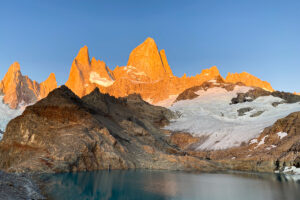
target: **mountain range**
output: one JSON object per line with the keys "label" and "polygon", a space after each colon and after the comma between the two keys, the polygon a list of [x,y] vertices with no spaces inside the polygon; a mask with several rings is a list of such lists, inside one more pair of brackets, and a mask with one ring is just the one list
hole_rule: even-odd
{"label": "mountain range", "polygon": [[152,38],[148,38],[130,53],[127,65],[110,69],[104,62],[90,57],[86,46],[80,49],[71,66],[69,77],[65,85],[58,87],[54,73],[50,75],[46,81],[38,83],[23,75],[17,62],[11,65],[0,85],[3,101],[0,105],[0,127],[4,132],[0,131],[0,157],[0,169],[13,172],[54,172],[87,171],[103,169],[129,169],[133,168],[212,171],[219,170],[235,170],[300,173],[300,102],[300,95],[275,91],[270,84],[248,73],[229,73],[225,79],[220,74],[216,66],[207,69],[203,69],[201,73],[191,77],[178,77],[174,75],[168,63],[165,50],[158,50],[157,46]]}
{"label": "mountain range", "polygon": [[[80,97],[88,94],[96,88],[99,88],[102,93],[107,93],[116,97],[123,97],[135,93],[140,94],[144,100],[154,104],[159,104],[159,102],[175,97],[185,90],[196,85],[200,85],[206,81],[219,78],[229,83],[236,83],[240,82],[248,86],[253,86],[262,88],[268,91],[275,91],[270,84],[246,72],[240,73],[228,73],[227,77],[223,78],[220,74],[216,66],[207,69],[203,69],[201,73],[194,76],[188,77],[185,74],[181,77],[174,76],[171,68],[168,63],[166,53],[164,49],[158,50],[156,43],[152,38],[147,38],[143,43],[138,46],[131,52],[126,66],[117,66],[113,71],[103,62],[94,58],[90,59],[87,45],[81,48],[72,63],[68,80],[65,85]],[[15,62],[9,68],[5,76],[0,84],[0,91],[4,96],[2,101],[14,110],[23,104],[28,105],[33,103],[47,96],[49,92],[58,87],[54,73],[51,73],[47,80],[39,84],[27,76],[23,76],[21,72],[19,63]]]}

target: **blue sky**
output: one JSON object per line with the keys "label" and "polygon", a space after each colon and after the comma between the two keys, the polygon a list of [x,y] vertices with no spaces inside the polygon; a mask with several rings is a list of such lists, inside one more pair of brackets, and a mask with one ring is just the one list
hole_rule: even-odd
{"label": "blue sky", "polygon": [[106,1],[73,0],[68,1],[56,0],[20,0],[0,1],[0,77],[2,78],[11,64],[15,61],[20,62],[22,73],[40,82],[47,78],[50,72],[54,72],[60,85],[67,80],[72,61],[81,47],[85,45],[89,47],[90,56],[105,61],[110,68],[114,69],[116,65],[126,65],[129,54],[134,48],[148,37],[154,38],[160,50],[165,49],[169,63],[175,75],[181,76],[185,73],[190,76],[201,72],[201,70],[216,65],[224,77],[229,72],[239,72],[246,71],[262,79],[270,82],[275,89],[300,92],[300,1],[252,0],[236,0],[170,1],[166,0],[136,1],[113,0]]}

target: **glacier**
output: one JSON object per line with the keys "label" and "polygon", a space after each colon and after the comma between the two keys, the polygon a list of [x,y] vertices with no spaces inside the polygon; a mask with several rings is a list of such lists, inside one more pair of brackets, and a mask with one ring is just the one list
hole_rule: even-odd
{"label": "glacier", "polygon": [[[165,129],[173,131],[186,132],[191,134],[196,137],[204,136],[204,138],[208,138],[198,145],[197,150],[217,150],[240,146],[244,142],[248,143],[251,140],[259,136],[262,131],[273,124],[279,119],[285,117],[293,112],[300,111],[300,103],[289,104],[285,103],[280,104],[276,107],[272,106],[272,102],[282,102],[283,99],[271,96],[262,96],[250,102],[235,104],[231,104],[231,99],[237,96],[238,93],[244,93],[254,88],[243,86],[236,86],[233,91],[228,91],[220,87],[216,87],[206,90],[200,90],[196,93],[199,95],[196,99],[179,101],[167,107],[175,112],[180,113],[180,117],[171,121],[171,122]],[[238,116],[238,109],[249,107],[253,108],[243,116]],[[259,116],[253,117],[249,117],[258,112],[263,112]]]}
{"label": "glacier", "polygon": [[[5,131],[6,126],[10,120],[22,114],[22,113],[25,108],[25,106],[21,106],[21,107],[17,109],[13,109],[9,108],[9,106],[3,103],[3,96],[0,96],[0,130]],[[0,132],[0,140],[2,139],[2,135]]]}

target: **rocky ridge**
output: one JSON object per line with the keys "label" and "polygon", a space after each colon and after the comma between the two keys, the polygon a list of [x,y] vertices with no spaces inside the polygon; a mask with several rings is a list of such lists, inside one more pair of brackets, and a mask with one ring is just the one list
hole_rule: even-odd
{"label": "rocky ridge", "polygon": [[[216,66],[204,70],[195,76],[187,77],[185,74],[181,77],[174,76],[170,66],[169,66],[165,49],[159,50],[155,42],[152,38],[147,38],[143,43],[138,46],[131,52],[126,66],[116,67],[113,71],[102,61],[90,58],[87,45],[81,48],[72,63],[68,79],[65,85],[71,89],[74,93],[80,97],[87,95],[97,87],[101,92],[110,94],[116,97],[123,97],[135,93],[140,94],[144,100],[156,104],[173,96],[181,93],[185,90],[194,86],[200,85],[205,82],[214,79],[222,78]],[[55,75],[51,73],[47,80],[40,84],[21,74],[20,67],[16,61],[10,68],[0,84],[0,94],[3,93],[5,95],[3,101],[15,110],[21,103],[27,104],[31,104],[42,98],[46,97],[48,93],[57,87]],[[225,81],[233,84],[241,82],[245,85],[259,87],[269,91],[274,91],[270,84],[257,78],[250,74],[244,72],[240,74],[228,74]]]}
{"label": "rocky ridge", "polygon": [[[204,69],[201,73],[191,77],[184,76],[180,77],[174,76],[168,63],[165,50],[161,50],[159,51],[155,42],[152,38],[147,38],[144,42],[134,49],[130,54],[128,61],[127,66],[117,66],[114,70],[110,70],[102,60],[101,69],[93,67],[95,62],[94,58],[90,61],[87,47],[86,46],[81,49],[72,64],[69,78],[66,84],[75,94],[81,97],[89,93],[95,88],[99,88],[101,92],[109,94],[116,97],[123,97],[133,93],[137,93],[141,95],[143,99],[155,104],[168,98],[173,95],[177,95],[181,93],[185,90],[194,86],[200,85],[205,82],[214,79],[220,79],[225,80],[221,76],[216,66],[214,66],[209,69]],[[269,83],[263,81],[249,74],[242,73],[241,75],[232,74],[226,77],[226,82],[234,83],[241,82],[246,85],[261,87],[267,90],[273,90]]]}
{"label": "rocky ridge", "polygon": [[205,172],[218,168],[213,162],[207,161],[190,156],[186,156],[176,148],[169,144],[164,134],[159,127],[167,124],[174,114],[165,108],[153,106],[142,100],[140,96],[135,94],[122,98],[116,98],[109,95],[100,93],[98,89],[80,99],[68,87],[63,86],[51,92],[48,96],[35,104],[26,108],[22,115],[10,121],[7,127],[0,145],[0,169],[11,172],[56,172],[85,171],[105,169],[125,169],[136,168],[157,169],[190,170],[200,169]]}
{"label": "rocky ridge", "polygon": [[220,76],[218,77],[215,78],[217,79],[213,79],[205,82],[200,85],[195,86],[187,89],[183,91],[183,92],[179,94],[174,102],[174,103],[179,101],[186,100],[190,100],[195,98],[199,96],[199,95],[195,93],[200,90],[204,90],[205,91],[211,88],[217,87],[226,89],[228,91],[232,91],[236,85],[238,85],[240,86],[245,84],[238,82],[240,83],[235,84],[231,83],[226,83],[222,77]]}
{"label": "rocky ridge", "polygon": [[283,101],[278,102],[274,102],[273,106],[276,106],[283,103],[293,103],[300,102],[300,96],[292,93],[276,91],[270,92],[256,87],[252,89],[245,93],[241,93],[237,94],[237,97],[232,99],[231,102],[234,104],[246,102],[250,102],[258,98],[259,97],[266,96],[270,96],[277,97],[283,99]]}
{"label": "rocky ridge", "polygon": [[227,77],[226,77],[225,81],[231,83],[236,83],[240,82],[246,85],[247,86],[253,86],[261,88],[268,91],[273,92],[274,90],[268,82],[260,80],[260,79],[246,72],[241,72],[243,73],[228,73]]}
{"label": "rocky ridge", "polygon": [[11,65],[6,74],[1,82],[0,87],[0,93],[4,94],[3,102],[9,105],[12,109],[16,109],[21,104],[27,105],[34,103],[38,100],[44,98],[51,91],[57,87],[57,84],[54,73],[51,73],[47,80],[40,84],[36,81],[32,81],[28,76],[23,76],[20,70],[20,66],[18,62],[16,62]]}

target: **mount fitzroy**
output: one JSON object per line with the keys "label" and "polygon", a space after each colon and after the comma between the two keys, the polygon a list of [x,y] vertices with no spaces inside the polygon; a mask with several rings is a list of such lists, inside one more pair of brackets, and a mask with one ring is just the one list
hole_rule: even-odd
{"label": "mount fitzroy", "polygon": [[[158,50],[156,43],[152,38],[147,38],[144,42],[134,49],[130,54],[128,61],[127,66],[117,67],[112,71],[103,61],[97,60],[93,57],[90,61],[88,50],[86,46],[80,49],[79,53],[73,61],[68,79],[65,85],[73,91],[77,95],[81,97],[88,94],[96,88],[99,88],[102,93],[107,93],[116,97],[124,97],[134,93],[140,94],[143,99],[154,104],[179,94],[190,87],[200,85],[206,81],[219,77],[224,80],[219,73],[218,69],[214,66],[209,69],[204,69],[201,73],[191,77],[184,76],[180,77],[174,76],[167,60],[165,50]],[[0,92],[4,94],[4,102],[14,109],[18,107],[21,103],[30,104],[46,96],[51,91],[57,87],[55,75],[51,74],[47,80],[40,84],[21,74],[18,62],[12,64],[0,85]],[[244,72],[239,74],[230,72],[224,81],[231,83],[236,83],[240,82],[248,86],[254,86],[262,88],[269,91],[274,91],[270,84],[248,73]]]}

